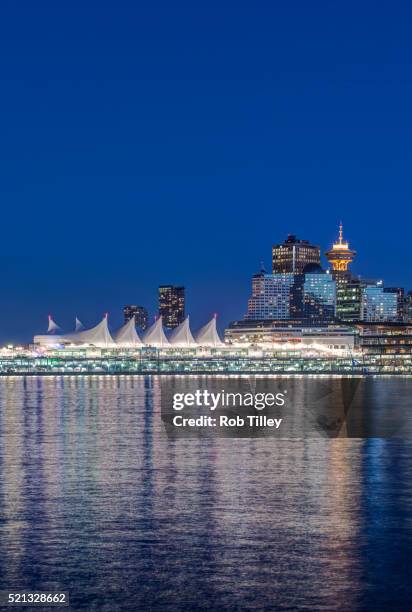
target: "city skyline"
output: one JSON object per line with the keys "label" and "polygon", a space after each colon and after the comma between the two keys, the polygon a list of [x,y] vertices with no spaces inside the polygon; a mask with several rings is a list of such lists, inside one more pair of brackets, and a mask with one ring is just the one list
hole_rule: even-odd
{"label": "city skyline", "polygon": [[270,244],[292,233],[330,249],[340,217],[357,253],[352,272],[383,279],[392,285],[410,288],[410,238],[412,189],[410,175],[412,47],[409,30],[412,7],[398,5],[389,11],[375,3],[348,3],[341,7],[303,3],[265,6],[264,11],[225,2],[207,10],[189,3],[138,6],[128,1],[114,7],[88,0],[70,10],[49,0],[38,6],[25,1],[4,6],[1,48],[8,61],[2,76],[1,114],[3,126],[0,149],[2,221],[0,319],[0,342],[28,339],[35,328],[40,331],[49,311],[67,328],[76,314],[89,325],[107,310],[120,325],[123,304],[143,303],[154,313],[158,283],[176,283],[188,287],[187,310],[201,322],[217,311],[222,325],[242,316],[249,289],[247,281],[263,259],[270,270]]}
{"label": "city skyline", "polygon": [[[328,272],[327,276],[331,277],[335,274],[347,274],[356,282],[357,280],[366,279],[366,275],[360,275],[352,274],[352,270],[349,271],[348,266],[344,267],[345,272],[339,272],[341,266],[337,266],[334,273],[334,258],[330,259],[330,254],[340,250],[343,244],[344,253],[347,248],[351,256],[351,261],[358,251],[349,250],[349,242],[345,239],[343,242],[343,224],[340,220],[338,228],[338,238],[333,241],[332,248],[328,249],[324,248],[323,245],[315,245],[310,241],[308,236],[302,238],[289,234],[282,244],[272,243],[272,264],[275,268],[275,252],[279,254],[283,272],[268,273],[264,270],[253,275],[253,278],[257,278],[263,274],[268,277],[273,276],[281,276],[288,271],[284,266],[293,266],[295,270],[295,260],[292,264],[292,259],[285,256],[279,249],[282,245],[292,248],[291,245],[297,244],[299,248],[303,248],[303,255],[299,269],[292,273],[292,276],[300,277],[304,279],[305,275],[301,273],[305,268],[305,262],[304,257],[308,258],[306,262],[309,266],[307,279],[311,278],[313,280],[307,282],[314,284],[317,276],[316,267],[324,272]],[[156,289],[156,306],[151,310],[145,304],[138,306],[133,305],[127,306],[122,305],[121,312],[114,312],[115,316],[110,318],[110,328],[113,330],[120,327],[123,322],[127,322],[133,316],[137,317],[137,327],[143,327],[139,322],[141,314],[143,314],[145,323],[143,329],[153,323],[162,313],[165,327],[174,327],[184,319],[186,310],[186,314],[189,314],[197,327],[204,323],[204,315],[191,311],[189,312],[185,309],[186,295],[186,287],[173,285],[158,285]],[[246,304],[250,303],[250,295],[247,288],[247,298],[243,304],[232,304],[232,310],[242,310],[242,315],[238,318],[253,319]],[[77,317],[78,311],[71,313],[71,320],[68,326],[62,325],[61,328],[67,333],[73,332],[73,322],[76,326],[84,324]],[[223,333],[223,330],[229,323],[233,322],[235,318],[230,316],[227,320],[219,320],[219,327]],[[384,286],[382,279],[378,279],[365,281],[367,285],[371,285],[375,288],[380,285]],[[94,313],[90,323],[85,327],[92,327],[96,322],[99,316]],[[170,325],[165,323],[168,316],[177,317],[176,322]],[[384,291],[394,291],[393,284],[389,280]],[[162,303],[163,297],[161,297],[163,291],[166,291],[167,301],[171,300],[169,304]],[[404,297],[407,298],[408,292],[412,293],[412,289],[408,287],[404,287]],[[333,320],[331,311],[325,317],[325,322]],[[176,309],[176,314],[168,314],[168,308]],[[331,295],[326,295],[327,299],[325,304],[331,304]],[[56,325],[49,312],[48,316],[50,328],[50,319],[54,325]],[[60,325],[60,320],[58,314],[52,314]],[[212,313],[208,313],[208,316],[219,316],[216,311]],[[316,249],[318,253],[318,258],[314,258],[313,253]],[[284,313],[279,319],[288,318],[289,317]],[[248,286],[249,279],[245,279],[245,287]],[[105,316],[109,318],[109,313],[105,311]],[[318,259],[320,265],[313,262]],[[216,296],[217,302],[222,296]],[[45,327],[40,333],[46,332]],[[296,318],[291,313],[290,318]],[[180,293],[174,295],[175,290]],[[288,263],[282,263],[282,261],[288,261]],[[179,306],[179,299],[182,300]],[[293,272],[291,267],[289,272]],[[258,306],[256,311],[260,311]],[[322,265],[326,262],[326,266]]]}

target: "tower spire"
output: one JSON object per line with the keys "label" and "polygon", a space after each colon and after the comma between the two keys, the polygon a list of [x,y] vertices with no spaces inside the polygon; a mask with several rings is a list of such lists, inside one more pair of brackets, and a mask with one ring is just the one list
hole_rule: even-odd
{"label": "tower spire", "polygon": [[346,272],[350,264],[356,255],[355,251],[349,248],[349,243],[343,239],[343,225],[341,220],[339,226],[339,239],[333,244],[331,249],[326,252],[326,255],[331,265],[334,272]]}

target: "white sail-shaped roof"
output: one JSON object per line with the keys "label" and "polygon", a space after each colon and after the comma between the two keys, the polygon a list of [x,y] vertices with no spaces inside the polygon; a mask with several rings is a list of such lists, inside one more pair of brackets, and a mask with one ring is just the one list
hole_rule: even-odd
{"label": "white sail-shaped roof", "polygon": [[47,333],[52,334],[57,334],[62,329],[56,323],[53,319],[51,315],[49,315],[48,320],[48,328]]}
{"label": "white sail-shaped roof", "polygon": [[129,321],[113,334],[113,337],[116,343],[124,347],[131,347],[141,345],[143,344],[136,330],[135,321],[134,315]]}
{"label": "white sail-shaped roof", "polygon": [[77,332],[60,336],[61,341],[66,343],[83,344],[88,344],[101,347],[114,346],[115,344],[108,328],[108,321],[106,315],[99,324],[92,328]]}
{"label": "white sail-shaped roof", "polygon": [[143,337],[143,342],[148,345],[151,345],[157,347],[161,347],[169,345],[169,342],[164,332],[162,324],[162,316],[161,316],[148,328]]}
{"label": "white sail-shaped roof", "polygon": [[196,341],[198,345],[205,346],[219,346],[223,345],[223,344],[218,334],[216,324],[216,315],[210,321],[199,330],[195,336]]}
{"label": "white sail-shaped roof", "polygon": [[169,337],[169,343],[175,346],[187,347],[196,346],[197,344],[194,339],[190,329],[189,322],[189,316],[187,316],[183,322],[175,329],[173,331]]}
{"label": "white sail-shaped roof", "polygon": [[75,322],[75,332],[78,332],[84,330],[84,326],[82,322],[79,320],[77,316],[76,315]]}

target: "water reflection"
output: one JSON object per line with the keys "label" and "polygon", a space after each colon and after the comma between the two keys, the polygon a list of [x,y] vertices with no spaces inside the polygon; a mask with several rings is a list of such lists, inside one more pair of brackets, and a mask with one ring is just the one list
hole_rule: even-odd
{"label": "water reflection", "polygon": [[[411,601],[412,591],[406,576],[411,540],[411,444],[400,441],[330,439],[306,440],[244,439],[168,440],[160,417],[160,386],[157,377],[72,377],[4,378],[0,380],[0,588],[59,588],[71,592],[72,609],[120,610],[193,609],[240,610],[255,609],[366,610],[382,610]],[[385,381],[376,380],[374,389],[361,389],[361,398],[372,393],[375,404],[386,395]],[[397,387],[398,400],[408,406],[411,383]],[[387,586],[397,584],[396,592]]]}

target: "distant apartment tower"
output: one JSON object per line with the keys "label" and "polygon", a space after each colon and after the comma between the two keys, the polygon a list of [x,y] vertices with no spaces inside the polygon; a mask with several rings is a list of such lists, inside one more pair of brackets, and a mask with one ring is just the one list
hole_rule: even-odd
{"label": "distant apartment tower", "polygon": [[159,315],[163,317],[163,326],[170,328],[175,328],[185,319],[185,289],[183,286],[163,285],[158,288],[159,308]]}
{"label": "distant apartment tower", "polygon": [[128,322],[134,315],[135,318],[136,326],[142,329],[146,329],[148,324],[148,313],[146,308],[142,306],[134,305],[126,305],[123,310],[124,316],[124,323]]}
{"label": "distant apartment tower", "polygon": [[273,274],[289,274],[287,273],[299,274],[303,273],[305,268],[309,264],[315,264],[320,265],[320,247],[310,244],[309,241],[297,239],[295,235],[288,235],[287,239],[281,244],[272,245],[272,270]]}
{"label": "distant apartment tower", "polygon": [[398,287],[392,287],[386,288],[384,290],[385,293],[391,293],[396,294],[397,298],[397,322],[406,322],[407,316],[406,308],[405,303],[405,292],[404,288]]}
{"label": "distant apartment tower", "polygon": [[396,322],[398,319],[398,293],[392,290],[386,291],[380,283],[375,286],[368,286],[363,289],[362,293],[361,314],[362,321],[379,322]]}
{"label": "distant apartment tower", "polygon": [[310,272],[304,274],[303,297],[303,316],[305,320],[322,321],[334,321],[336,314],[336,283],[331,274],[325,273],[321,270],[316,271],[314,269]]}
{"label": "distant apartment tower", "polygon": [[412,291],[409,291],[406,298],[405,307],[405,318],[407,323],[412,323]]}
{"label": "distant apartment tower", "polygon": [[353,322],[361,320],[362,314],[362,293],[364,286],[360,279],[353,277],[350,273],[342,272],[334,273],[336,284],[336,313],[337,319],[343,322]]}
{"label": "distant apartment tower", "polygon": [[252,277],[252,295],[248,301],[248,309],[245,319],[250,320],[286,320],[294,318],[300,314],[300,306],[302,302],[303,286],[303,277],[298,277],[292,273],[284,274],[266,274],[263,270]]}
{"label": "distant apartment tower", "polygon": [[252,277],[252,294],[248,301],[248,309],[245,320],[294,320],[324,322],[332,321],[335,317],[336,285],[332,275],[322,272],[319,266],[313,265],[307,267],[312,271],[304,274],[285,273],[281,274],[266,274],[263,270]]}

